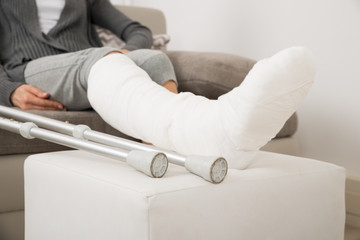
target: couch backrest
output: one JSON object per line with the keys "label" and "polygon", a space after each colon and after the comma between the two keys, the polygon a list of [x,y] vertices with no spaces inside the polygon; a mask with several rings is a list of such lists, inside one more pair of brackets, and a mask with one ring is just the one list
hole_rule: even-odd
{"label": "couch backrest", "polygon": [[150,8],[138,7],[130,6],[126,6],[118,5],[120,6],[115,6],[126,15],[132,19],[137,21],[148,27],[152,30],[153,34],[162,34],[166,33],[166,20],[164,15],[162,11],[156,9]]}

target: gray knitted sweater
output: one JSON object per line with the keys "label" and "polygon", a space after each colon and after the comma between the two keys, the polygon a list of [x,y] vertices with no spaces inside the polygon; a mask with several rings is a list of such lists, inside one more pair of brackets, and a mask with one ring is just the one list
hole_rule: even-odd
{"label": "gray knitted sweater", "polygon": [[92,47],[101,47],[102,44],[93,26],[95,24],[108,29],[115,33],[126,42],[125,49],[134,50],[140,48],[149,48],[152,43],[152,36],[150,30],[146,27],[137,22],[133,21],[120,12],[111,5],[108,0],[67,0],[58,22],[46,35],[41,32],[37,12],[36,0],[0,0],[0,104],[3,105],[11,106],[10,97],[11,93],[19,86],[24,83],[24,70],[27,63],[32,60],[45,56],[77,51]]}

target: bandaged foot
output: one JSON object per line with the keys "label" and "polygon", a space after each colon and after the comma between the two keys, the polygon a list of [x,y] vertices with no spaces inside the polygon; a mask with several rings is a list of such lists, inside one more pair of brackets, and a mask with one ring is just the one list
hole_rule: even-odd
{"label": "bandaged foot", "polygon": [[145,72],[138,68],[132,61],[122,54],[113,54],[100,59],[91,69],[88,81],[88,98],[93,107],[110,125],[127,134],[166,149],[173,150],[183,154],[192,154],[208,156],[224,156],[232,168],[245,168],[256,151],[274,137],[282,127],[286,121],[297,109],[312,85],[315,73],[315,65],[311,52],[301,47],[295,47],[284,50],[269,58],[259,61],[249,73],[241,85],[216,100],[210,100],[206,98],[188,93],[173,94],[152,81]]}

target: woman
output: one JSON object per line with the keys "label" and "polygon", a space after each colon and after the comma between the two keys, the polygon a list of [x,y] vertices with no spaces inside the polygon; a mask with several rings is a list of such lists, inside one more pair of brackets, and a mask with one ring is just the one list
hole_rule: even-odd
{"label": "woman", "polygon": [[[257,63],[241,85],[216,100],[211,100],[188,93],[175,94],[158,85],[162,85],[176,93],[176,80],[171,63],[163,53],[147,50],[135,50],[151,46],[151,33],[146,27],[129,19],[112,7],[108,0],[33,0],[24,2],[20,0],[2,0],[0,4],[3,17],[0,17],[1,31],[12,34],[1,35],[1,59],[5,69],[0,72],[1,79],[0,83],[6,94],[1,93],[2,104],[12,104],[21,108],[62,109],[83,109],[92,107],[101,115],[103,119],[120,131],[158,146],[187,154],[214,155],[226,157],[231,167],[242,168],[246,166],[253,153],[270,140],[280,129],[297,108],[312,84],[315,71],[312,55],[305,49],[300,47],[288,49]],[[103,48],[91,24],[96,24],[111,30],[126,42],[125,50]],[[50,7],[53,12],[48,18],[42,12],[48,12]],[[51,25],[45,26],[50,17]]]}

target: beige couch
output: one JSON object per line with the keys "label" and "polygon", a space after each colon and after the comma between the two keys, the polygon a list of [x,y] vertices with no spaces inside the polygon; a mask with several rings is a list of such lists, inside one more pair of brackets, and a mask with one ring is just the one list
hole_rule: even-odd
{"label": "beige couch", "polygon": [[[64,147],[34,139],[35,140],[26,140],[15,134],[0,129],[0,239],[9,240],[24,239],[24,200],[23,167],[24,159],[30,154],[35,153],[64,150]],[[174,65],[180,87],[180,91],[190,91],[211,98],[216,98],[220,95],[239,85],[255,62],[254,61],[243,57],[232,55],[216,53],[209,53],[174,51],[168,51],[167,53]],[[99,116],[93,111],[73,112],[50,112],[37,112],[37,113],[76,124],[88,124],[92,129],[123,136],[125,136],[103,122]],[[262,149],[266,150],[293,155],[297,155],[297,140],[291,137],[297,129],[297,119],[295,114],[289,120],[276,138]],[[149,26],[152,30],[154,34],[166,33],[166,25],[165,18],[162,12],[153,9],[132,7],[120,7],[127,15]]]}

